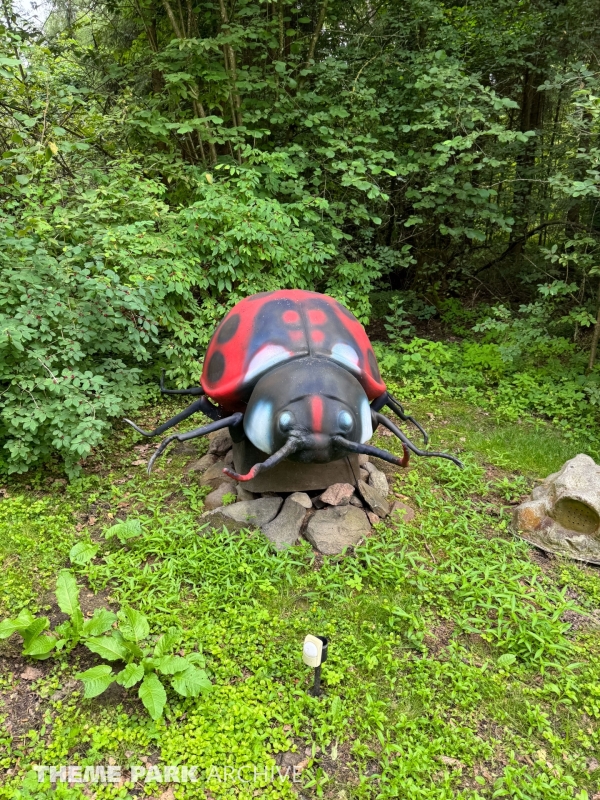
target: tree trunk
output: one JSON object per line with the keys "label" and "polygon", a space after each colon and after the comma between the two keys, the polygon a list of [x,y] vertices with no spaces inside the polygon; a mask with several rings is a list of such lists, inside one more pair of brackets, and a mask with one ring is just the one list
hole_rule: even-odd
{"label": "tree trunk", "polygon": [[600,286],[599,284],[597,299],[597,319],[594,328],[590,350],[590,355],[587,373],[591,373],[594,367],[600,335]]}
{"label": "tree trunk", "polygon": [[[522,153],[517,157],[515,175],[515,186],[513,194],[513,215],[515,222],[511,236],[510,244],[515,243],[513,251],[515,256],[519,256],[522,249],[531,214],[530,207],[533,173],[535,169],[537,142],[537,137],[531,137],[524,145]],[[543,117],[544,95],[536,89],[545,79],[540,72],[527,68],[523,80],[523,92],[519,127],[522,133],[533,130],[537,132],[541,126]]]}

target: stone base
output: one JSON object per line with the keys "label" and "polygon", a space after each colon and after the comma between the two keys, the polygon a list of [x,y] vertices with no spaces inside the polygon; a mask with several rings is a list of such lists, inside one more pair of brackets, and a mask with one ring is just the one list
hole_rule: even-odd
{"label": "stone base", "polygon": [[[254,493],[323,490],[335,483],[348,483],[356,487],[360,478],[358,454],[350,454],[342,459],[324,464],[305,464],[286,460],[271,469],[244,483],[244,488]],[[255,463],[266,461],[267,454],[259,450],[245,438],[242,442],[233,444],[233,458],[236,472],[246,474]]]}

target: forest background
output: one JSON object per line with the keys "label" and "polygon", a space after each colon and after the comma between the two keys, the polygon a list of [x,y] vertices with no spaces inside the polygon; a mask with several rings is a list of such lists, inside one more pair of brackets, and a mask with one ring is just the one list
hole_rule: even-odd
{"label": "forest background", "polygon": [[446,3],[435,0],[263,0],[55,0],[43,26],[31,25],[3,0],[0,28],[0,377],[2,391],[0,469],[10,474],[58,458],[73,477],[118,417],[153,399],[161,367],[173,387],[198,382],[203,350],[217,322],[232,305],[247,294],[283,287],[307,288],[336,296],[370,327],[385,374],[404,384],[404,399],[427,394],[463,398],[510,420],[532,414],[552,420],[569,434],[586,432],[591,447],[599,445],[600,371],[595,359],[600,331],[600,134],[599,3],[553,0]]}

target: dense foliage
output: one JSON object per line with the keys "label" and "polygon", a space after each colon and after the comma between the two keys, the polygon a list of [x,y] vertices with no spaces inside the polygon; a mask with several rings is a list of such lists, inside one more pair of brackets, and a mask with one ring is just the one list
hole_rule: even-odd
{"label": "dense foliage", "polygon": [[[1,467],[14,473],[59,454],[70,475],[100,442],[111,421],[143,401],[162,365],[177,386],[198,380],[203,349],[217,319],[243,295],[276,287],[307,287],[335,295],[365,321],[387,315],[393,347],[385,352],[399,379],[406,377],[406,357],[397,360],[412,325],[434,318],[460,324],[462,343],[445,350],[455,375],[470,369],[470,387],[511,399],[509,413],[536,412],[584,426],[597,419],[598,375],[593,356],[600,335],[599,200],[599,76],[595,70],[600,31],[595,0],[582,15],[580,3],[544,0],[454,5],[432,0],[353,4],[330,0],[290,2],[147,0],[90,4],[56,0],[43,27],[29,24],[4,4],[0,38],[0,299]],[[485,303],[469,326],[464,304]]]}

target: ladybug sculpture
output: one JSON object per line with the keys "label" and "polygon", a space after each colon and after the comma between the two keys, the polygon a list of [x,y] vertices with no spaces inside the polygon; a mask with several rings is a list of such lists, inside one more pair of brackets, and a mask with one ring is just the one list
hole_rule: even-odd
{"label": "ladybug sculpture", "polygon": [[[171,435],[162,442],[150,460],[148,467],[149,473],[156,459],[173,440],[181,442],[228,427],[234,443],[246,438],[268,457],[243,475],[228,468],[222,471],[237,481],[246,481],[286,459],[299,462],[324,463],[336,460],[351,452],[374,456],[403,467],[407,467],[410,451],[420,456],[447,458],[462,467],[461,461],[450,455],[419,450],[393,422],[378,412],[387,405],[403,420],[408,420],[420,430],[427,445],[428,437],[422,428],[387,391],[380,374],[374,352],[364,329],[352,313],[331,297],[303,290],[281,290],[251,296],[241,301],[226,315],[211,338],[205,357],[200,387],[180,390],[165,390],[161,377],[161,391],[166,394],[197,395],[197,399],[186,409],[151,432],[144,431],[129,420],[124,420],[143,436],[157,436],[197,412],[205,413],[214,422],[186,433]],[[404,452],[402,458],[367,443],[381,423],[402,441]]]}

